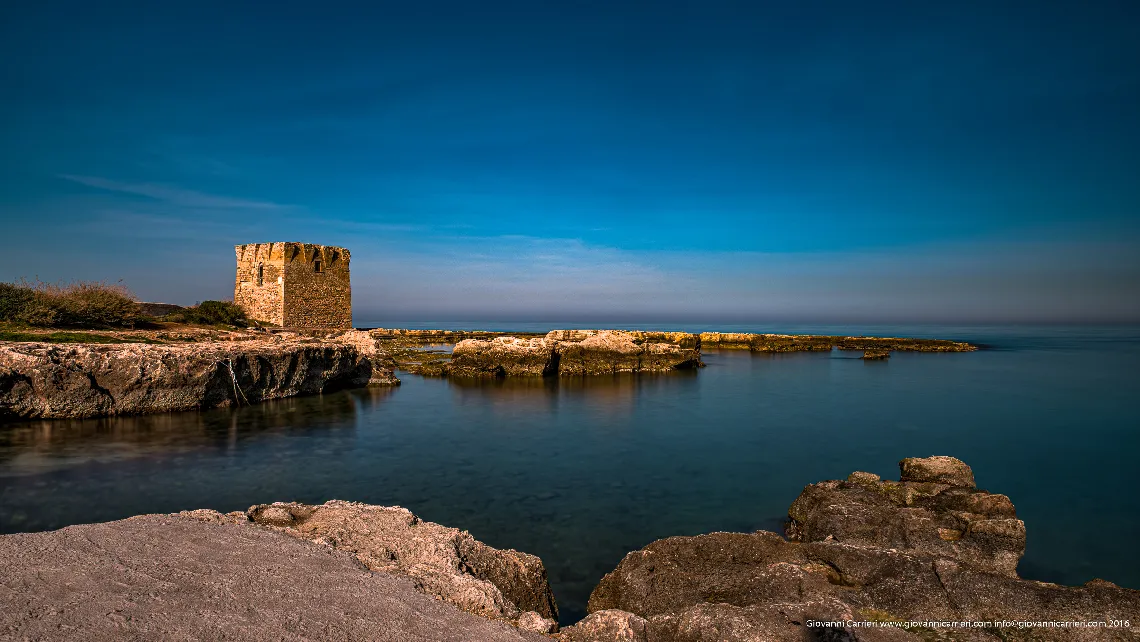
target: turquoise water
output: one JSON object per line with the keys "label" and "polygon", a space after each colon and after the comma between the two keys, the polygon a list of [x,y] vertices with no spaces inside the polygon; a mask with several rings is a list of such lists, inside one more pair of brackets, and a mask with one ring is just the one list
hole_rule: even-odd
{"label": "turquoise water", "polygon": [[[1140,328],[733,327],[722,330],[857,333],[963,339],[987,345],[976,354],[896,354],[887,362],[862,362],[856,353],[754,355],[739,351],[705,352],[708,367],[694,373],[545,380],[461,382],[402,375],[403,386],[280,401],[249,408],[131,418],[18,423],[0,426],[0,532],[34,531],[146,513],[205,507],[228,511],[278,499],[315,503],[335,498],[408,507],[424,518],[464,529],[491,545],[537,553],[546,564],[565,623],[581,618],[590,590],[626,553],[661,537],[721,530],[780,530],[789,505],[806,484],[863,469],[896,479],[898,459],[946,453],[972,464],[980,487],[1010,495],[1028,528],[1028,549],[1020,570],[1025,577],[1075,584],[1099,577],[1140,589],[1140,498],[1136,495],[1140,388]],[[551,324],[425,324],[421,327],[465,327],[545,331]]]}

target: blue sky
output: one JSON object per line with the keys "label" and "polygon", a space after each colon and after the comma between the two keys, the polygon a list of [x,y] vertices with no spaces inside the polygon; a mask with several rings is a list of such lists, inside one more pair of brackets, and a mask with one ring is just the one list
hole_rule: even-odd
{"label": "blue sky", "polygon": [[0,278],[124,280],[141,298],[182,303],[232,296],[234,243],[296,239],[352,248],[356,319],[581,319],[751,321],[1138,321],[1140,316],[1140,8],[1135,2],[752,2],[94,3],[38,2],[7,7],[0,27],[1,87]]}

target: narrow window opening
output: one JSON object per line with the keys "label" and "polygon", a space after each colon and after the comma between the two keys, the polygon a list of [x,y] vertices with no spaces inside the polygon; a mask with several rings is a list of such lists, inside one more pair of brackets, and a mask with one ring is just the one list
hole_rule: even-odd
{"label": "narrow window opening", "polygon": [[259,263],[257,269],[257,277],[256,281],[258,286],[262,286],[264,282],[264,265],[261,263]]}
{"label": "narrow window opening", "polygon": [[313,267],[314,265],[314,272],[318,273],[322,273],[323,269],[321,260],[317,259],[318,260],[314,260]]}

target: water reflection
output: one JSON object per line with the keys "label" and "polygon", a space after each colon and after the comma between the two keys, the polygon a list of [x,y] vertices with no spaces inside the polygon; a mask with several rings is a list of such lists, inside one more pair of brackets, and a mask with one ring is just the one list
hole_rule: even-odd
{"label": "water reflection", "polygon": [[244,440],[255,439],[266,433],[284,434],[334,429],[353,431],[358,412],[372,408],[391,394],[391,388],[371,388],[348,394],[341,393],[319,396],[268,401],[254,406],[194,412],[72,420],[39,420],[0,425],[0,477],[39,474],[74,465],[97,462],[105,463],[160,454],[171,455],[198,450],[232,451]]}
{"label": "water reflection", "polygon": [[[745,351],[706,351],[708,367],[696,372],[555,379],[453,380],[403,375],[403,385],[279,401],[232,410],[80,421],[30,422],[0,426],[0,532],[35,531],[147,513],[206,507],[226,511],[280,499],[317,503],[333,498],[407,507],[429,520],[466,529],[489,545],[532,552],[544,560],[565,622],[582,617],[591,588],[627,553],[661,537],[724,530],[776,529],[804,485],[863,469],[895,479],[900,457],[951,453],[972,464],[980,486],[1010,495],[1031,533],[1024,568],[1038,579],[1078,584],[1098,575],[1126,586],[1140,587],[1140,564],[1127,546],[1140,537],[1140,496],[1133,492],[1133,460],[1140,436],[1133,427],[1140,341],[1033,334],[1017,342],[1009,333],[962,338],[1009,348],[961,354],[898,354],[872,367],[852,353],[749,354]],[[1113,532],[1091,546],[1084,527],[1089,505]]]}
{"label": "water reflection", "polygon": [[617,373],[609,375],[569,377],[458,378],[448,379],[450,391],[458,403],[470,403],[488,404],[493,411],[506,414],[515,414],[521,410],[529,412],[552,412],[562,404],[569,402],[578,405],[587,400],[591,414],[614,418],[632,415],[639,401],[694,388],[697,384],[697,370],[683,370],[669,373]]}

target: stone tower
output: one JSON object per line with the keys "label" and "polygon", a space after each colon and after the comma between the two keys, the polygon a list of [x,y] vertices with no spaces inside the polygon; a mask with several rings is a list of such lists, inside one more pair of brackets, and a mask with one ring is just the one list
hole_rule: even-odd
{"label": "stone tower", "polygon": [[312,328],[351,328],[352,320],[350,278],[349,270],[350,253],[346,248],[290,242],[241,244],[235,247],[237,262],[234,301],[251,318],[285,327]]}

